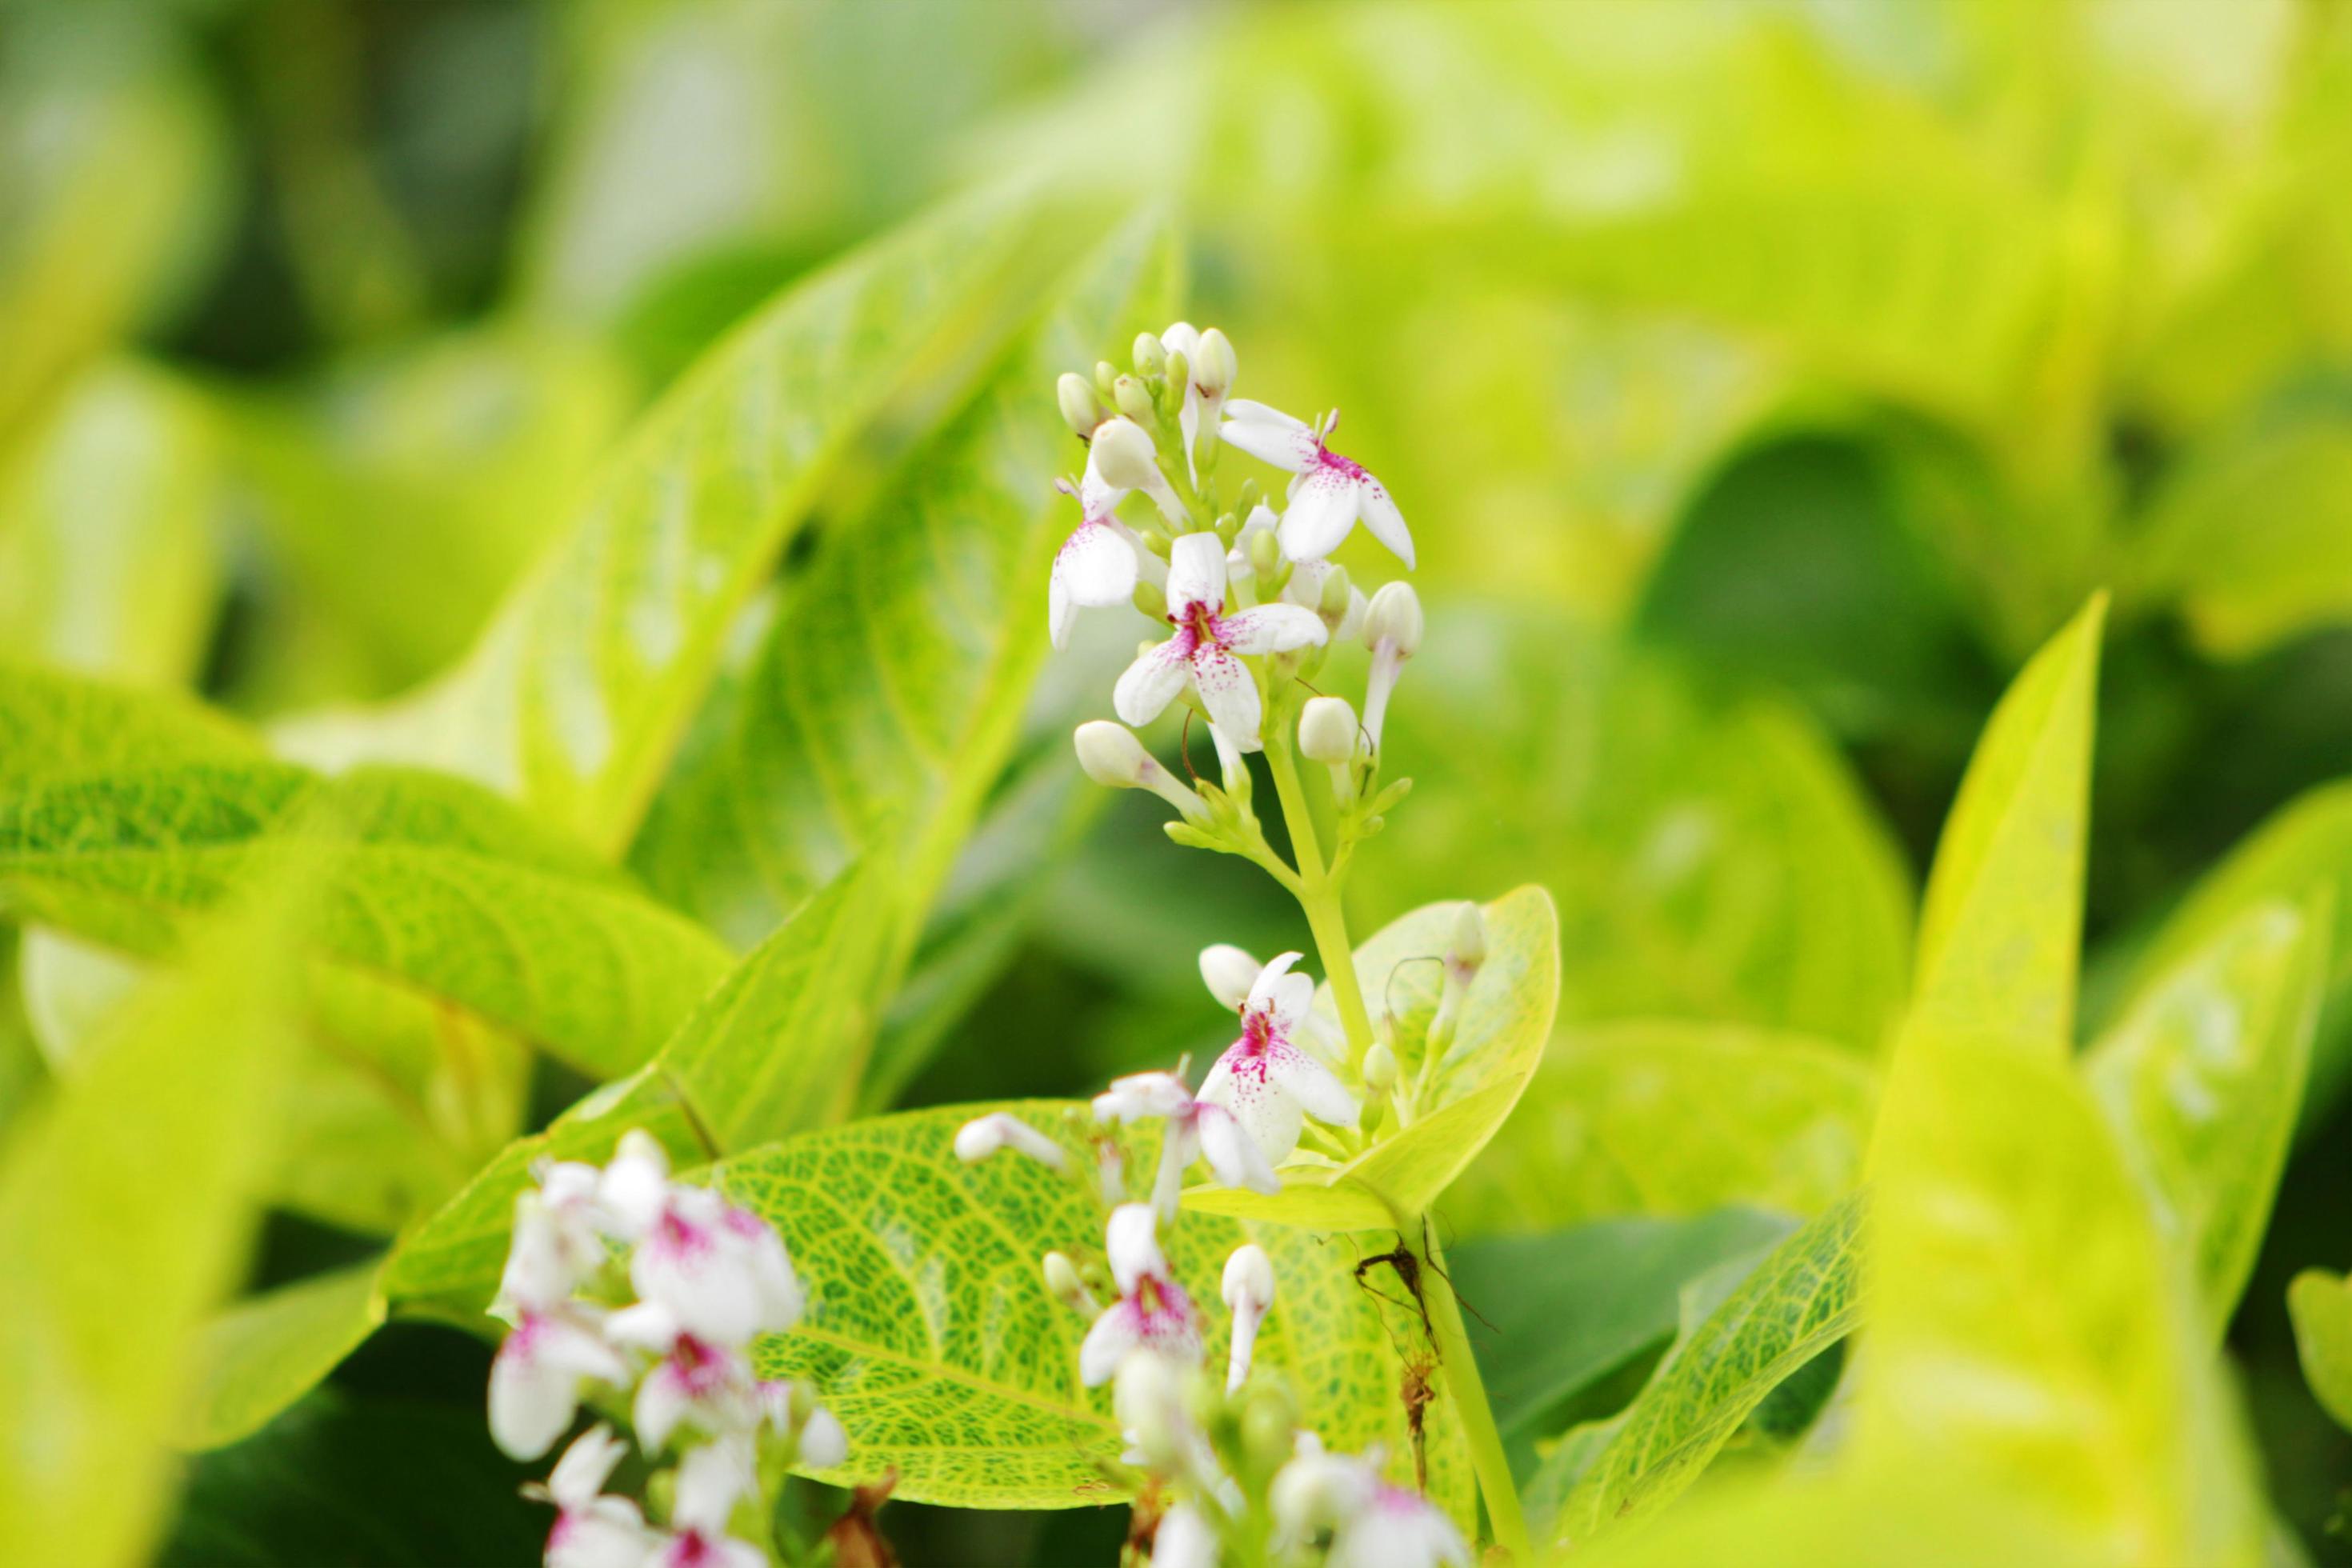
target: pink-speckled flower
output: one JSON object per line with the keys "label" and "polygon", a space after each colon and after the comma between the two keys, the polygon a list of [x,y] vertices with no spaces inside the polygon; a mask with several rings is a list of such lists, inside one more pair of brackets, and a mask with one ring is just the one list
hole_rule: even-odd
{"label": "pink-speckled flower", "polygon": [[1134,593],[1146,559],[1157,569],[1158,558],[1150,556],[1138,535],[1116,516],[1114,509],[1122,493],[1095,480],[1077,485],[1057,480],[1057,488],[1079,501],[1081,520],[1056,552],[1049,576],[1048,630],[1053,647],[1065,647],[1080,607],[1108,607],[1129,603]]}
{"label": "pink-speckled flower", "polygon": [[668,1531],[659,1542],[655,1554],[646,1560],[649,1568],[766,1568],[770,1558],[761,1548],[730,1534],[729,1525],[740,1499],[758,1489],[753,1458],[747,1445],[736,1440],[702,1445],[690,1451],[679,1464]]}
{"label": "pink-speckled flower", "polygon": [[1147,1072],[1121,1077],[1092,1101],[1097,1121],[1120,1122],[1154,1118],[1165,1119],[1168,1124],[1153,1189],[1152,1205],[1165,1220],[1174,1221],[1184,1170],[1204,1153],[1217,1181],[1227,1187],[1243,1187],[1268,1194],[1280,1190],[1278,1180],[1254,1141],[1224,1107],[1198,1100],[1180,1073]]}
{"label": "pink-speckled flower", "polygon": [[1176,1282],[1156,1241],[1156,1212],[1146,1204],[1124,1204],[1114,1211],[1108,1221],[1107,1245],[1110,1267],[1120,1294],[1098,1317],[1080,1347],[1081,1381],[1089,1388],[1108,1382],[1129,1352],[1141,1348],[1181,1362],[1196,1362],[1202,1352],[1201,1321],[1189,1297]]}
{"label": "pink-speckled flower", "polygon": [[606,1329],[614,1343],[656,1352],[658,1357],[639,1381],[631,1418],[639,1442],[649,1452],[659,1449],[682,1423],[714,1436],[748,1431],[764,1416],[764,1404],[748,1356],[740,1348],[702,1337],[682,1324],[669,1307],[646,1300],[612,1315]]}
{"label": "pink-speckled flower", "polygon": [[543,1561],[547,1568],[641,1568],[656,1545],[656,1537],[646,1525],[637,1504],[629,1499],[604,1494],[603,1487],[629,1446],[602,1423],[575,1440],[557,1462],[544,1488],[525,1488],[526,1493],[554,1504],[560,1513],[548,1536]]}
{"label": "pink-speckled flower", "polygon": [[527,1461],[544,1454],[577,1415],[582,1384],[591,1380],[618,1386],[627,1383],[627,1365],[604,1337],[599,1321],[588,1309],[566,1305],[521,1310],[494,1359],[488,1391],[488,1419],[494,1442],[510,1457]]}
{"label": "pink-speckled flower", "polygon": [[1339,546],[1359,520],[1409,568],[1414,564],[1413,544],[1402,513],[1382,485],[1360,465],[1329,449],[1327,440],[1339,423],[1336,410],[1318,427],[1261,403],[1238,398],[1226,405],[1220,434],[1224,441],[1293,474],[1278,534],[1286,555],[1297,562],[1327,556]]}
{"label": "pink-speckled flower", "polygon": [[1284,652],[1327,641],[1328,628],[1314,612],[1288,604],[1269,604],[1226,614],[1227,582],[1224,552],[1214,532],[1187,534],[1174,541],[1167,585],[1168,618],[1175,635],[1142,653],[1118,680],[1113,698],[1115,711],[1126,723],[1141,726],[1158,716],[1188,685],[1197,692],[1212,721],[1242,751],[1259,750],[1262,702],[1255,679],[1238,656]]}
{"label": "pink-speckled flower", "polygon": [[548,1163],[538,1168],[536,1184],[518,1195],[511,1240],[499,1293],[499,1305],[518,1310],[545,1310],[569,1299],[582,1281],[600,1268],[607,1254],[603,1236],[604,1214],[598,1202],[599,1173],[593,1166],[573,1162]]}
{"label": "pink-speckled flower", "polygon": [[1243,1034],[1216,1060],[1197,1098],[1226,1109],[1255,1142],[1270,1165],[1277,1165],[1297,1148],[1305,1114],[1335,1125],[1353,1125],[1358,1114],[1357,1103],[1329,1068],[1301,1044],[1314,1026],[1309,1016],[1315,985],[1307,976],[1289,973],[1302,955],[1295,952],[1279,955],[1263,968],[1239,1008]]}
{"label": "pink-speckled flower", "polygon": [[1276,1476],[1268,1500],[1282,1540],[1299,1545],[1325,1529],[1332,1531],[1325,1568],[1469,1568],[1470,1552],[1459,1531],[1441,1510],[1419,1494],[1387,1483],[1370,1458],[1328,1454],[1311,1433],[1300,1434],[1297,1455]]}
{"label": "pink-speckled flower", "polygon": [[703,1188],[673,1184],[635,1247],[631,1261],[631,1280],[642,1300],[667,1308],[685,1332],[726,1345],[743,1345],[757,1332],[783,1331],[798,1321],[804,1300],[782,1240],[762,1218]]}

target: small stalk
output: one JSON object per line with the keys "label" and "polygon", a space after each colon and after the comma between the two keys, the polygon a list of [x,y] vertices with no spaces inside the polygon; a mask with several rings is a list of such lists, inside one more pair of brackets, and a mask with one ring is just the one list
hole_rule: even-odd
{"label": "small stalk", "polygon": [[1400,1215],[1400,1230],[1419,1262],[1422,1302],[1433,1337],[1444,1382],[1461,1415],[1481,1497],[1495,1541],[1515,1564],[1527,1565],[1535,1561],[1520,1501],[1457,1301],[1445,1273],[1442,1248],[1424,1215]]}

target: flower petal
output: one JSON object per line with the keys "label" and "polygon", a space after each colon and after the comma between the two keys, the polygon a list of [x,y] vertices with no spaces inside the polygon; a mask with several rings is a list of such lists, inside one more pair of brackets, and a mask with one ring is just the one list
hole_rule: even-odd
{"label": "flower petal", "polygon": [[1295,562],[1328,556],[1344,541],[1357,521],[1360,498],[1360,487],[1339,470],[1329,466],[1318,466],[1304,475],[1296,485],[1280,527],[1280,536],[1285,553]]}
{"label": "flower petal", "polygon": [[1236,1118],[1219,1105],[1203,1105],[1196,1121],[1198,1141],[1214,1175],[1223,1185],[1270,1194],[1279,1191],[1280,1182],[1258,1145],[1243,1129]]}
{"label": "flower petal", "polygon": [[1166,597],[1176,620],[1184,620],[1188,607],[1196,605],[1207,606],[1213,614],[1222,609],[1226,598],[1226,568],[1223,546],[1213,531],[1188,533],[1175,540],[1171,545]]}
{"label": "flower petal", "polygon": [[1189,661],[1192,681],[1213,723],[1243,752],[1261,750],[1260,726],[1263,704],[1253,675],[1234,656],[1212,643],[1202,643]]}
{"label": "flower petal", "polygon": [[1113,709],[1120,720],[1132,726],[1145,725],[1160,715],[1182,689],[1190,670],[1190,661],[1173,638],[1141,653],[1116,682],[1113,694]]}
{"label": "flower petal", "polygon": [[1081,1381],[1086,1387],[1097,1387],[1110,1380],[1128,1353],[1141,1342],[1143,1325],[1141,1310],[1125,1298],[1112,1303],[1097,1318],[1082,1342],[1079,1352]]}
{"label": "flower petal", "polygon": [[1359,482],[1359,512],[1368,530],[1411,570],[1415,566],[1414,546],[1402,513],[1383,486],[1368,473]]}
{"label": "flower petal", "polygon": [[628,1450],[628,1443],[617,1436],[608,1424],[600,1423],[573,1441],[553,1467],[547,1482],[548,1492],[562,1510],[585,1510],[602,1491],[606,1480]]}
{"label": "flower petal", "polygon": [[631,1280],[641,1299],[667,1306],[687,1332],[727,1345],[744,1344],[760,1327],[762,1303],[746,1257],[725,1228],[724,1206],[713,1193],[691,1187],[676,1189],[662,1215],[637,1246],[631,1260]]}
{"label": "flower petal", "polygon": [[1174,1117],[1188,1110],[1193,1098],[1185,1082],[1172,1072],[1150,1071],[1124,1076],[1112,1081],[1108,1089],[1092,1100],[1097,1121],[1120,1122],[1148,1118]]}
{"label": "flower petal", "polygon": [[807,1468],[830,1469],[844,1464],[848,1455],[848,1442],[845,1432],[838,1419],[829,1411],[819,1408],[812,1412],[799,1436],[798,1464]]}
{"label": "flower petal", "polygon": [[1232,399],[1225,404],[1219,436],[1227,443],[1279,468],[1298,473],[1315,465],[1319,447],[1311,429],[1303,422],[1253,399]]}
{"label": "flower petal", "polygon": [[1328,628],[1317,612],[1290,604],[1274,603],[1249,608],[1220,618],[1218,625],[1221,639],[1231,651],[1241,654],[1275,654],[1326,642]]}
{"label": "flower petal", "polygon": [[1049,585],[1049,631],[1055,647],[1064,647],[1077,607],[1103,607],[1126,603],[1135,591],[1138,571],[1134,550],[1113,526],[1091,518],[1081,521],[1061,546],[1052,565]]}
{"label": "flower petal", "polygon": [[1319,1121],[1335,1125],[1353,1125],[1360,1110],[1355,1100],[1328,1068],[1297,1047],[1277,1040],[1264,1054],[1267,1076],[1296,1105]]}
{"label": "flower petal", "polygon": [[1157,1216],[1148,1205],[1128,1203],[1114,1210],[1108,1223],[1106,1249],[1114,1279],[1122,1296],[1132,1296],[1144,1278],[1166,1275],[1166,1262],[1156,1238]]}
{"label": "flower petal", "polygon": [[1264,1058],[1236,1048],[1227,1050],[1209,1074],[1198,1098],[1228,1112],[1255,1144],[1269,1165],[1277,1165],[1296,1150],[1304,1121],[1298,1102],[1269,1079]]}
{"label": "flower petal", "polygon": [[[1151,1205],[1162,1219],[1172,1225],[1176,1220],[1184,1172],[1201,1152],[1201,1140],[1196,1118],[1187,1117],[1171,1122],[1165,1138],[1152,1191]],[[1229,1121],[1223,1112],[1210,1107],[1211,1113]]]}

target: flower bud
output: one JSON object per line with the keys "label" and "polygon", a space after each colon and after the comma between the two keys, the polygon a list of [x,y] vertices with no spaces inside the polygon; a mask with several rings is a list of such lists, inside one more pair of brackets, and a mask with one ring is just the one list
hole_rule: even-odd
{"label": "flower bud", "polygon": [[796,1462],[806,1468],[822,1469],[835,1468],[845,1463],[848,1456],[848,1443],[845,1432],[837,1418],[829,1411],[820,1408],[812,1412],[799,1434]]}
{"label": "flower bud", "polygon": [[1160,375],[1164,372],[1167,363],[1166,353],[1158,337],[1149,332],[1138,333],[1132,346],[1133,367],[1138,374],[1148,377]]}
{"label": "flower bud", "polygon": [[1057,380],[1057,395],[1061,415],[1076,435],[1087,437],[1106,416],[1091,384],[1076,373],[1066,373]]}
{"label": "flower bud", "polygon": [[[1278,536],[1273,528],[1260,528],[1250,531],[1247,547],[1249,564],[1255,582],[1271,585],[1283,560]],[[1260,589],[1261,594],[1272,591],[1269,587]]]}
{"label": "flower bud", "polygon": [[1316,609],[1328,624],[1336,624],[1343,618],[1349,608],[1354,591],[1349,578],[1344,567],[1333,565],[1325,573],[1320,587]]}
{"label": "flower bud", "polygon": [[1110,399],[1118,373],[1111,362],[1099,360],[1094,371],[1094,382],[1098,396],[1107,402]]}
{"label": "flower bud", "polygon": [[1121,490],[1153,489],[1165,485],[1156,465],[1156,447],[1149,433],[1130,417],[1112,417],[1097,427],[1093,437],[1092,458],[1097,472],[1105,482]]}
{"label": "flower bud", "polygon": [[1061,1251],[1049,1251],[1043,1259],[1044,1279],[1049,1292],[1057,1300],[1085,1315],[1097,1311],[1098,1304],[1084,1282],[1073,1260]]}
{"label": "flower bud", "polygon": [[1147,1348],[1130,1351],[1117,1369],[1114,1391],[1114,1414],[1130,1442],[1150,1467],[1164,1473],[1177,1472],[1182,1465],[1181,1435],[1188,1424],[1183,1412],[1183,1372],[1173,1361]]}
{"label": "flower bud", "polygon": [[1208,990],[1222,1005],[1237,1010],[1246,999],[1263,967],[1255,958],[1235,945],[1218,943],[1202,950],[1199,961],[1200,972]]}
{"label": "flower bud", "polygon": [[1054,1169],[1062,1170],[1068,1161],[1061,1146],[1030,1125],[1004,1111],[983,1115],[962,1125],[955,1136],[952,1148],[960,1162],[975,1163],[1010,1147]]}
{"label": "flower bud", "polygon": [[[1122,416],[1139,424],[1156,418],[1156,413],[1150,391],[1140,380],[1131,375],[1121,375],[1114,382],[1113,401]],[[1142,488],[1139,485],[1127,488]]]}
{"label": "flower bud", "polygon": [[1297,1409],[1282,1380],[1269,1378],[1252,1389],[1244,1404],[1241,1425],[1243,1449],[1253,1467],[1263,1472],[1277,1469],[1294,1451]]}
{"label": "flower bud", "polygon": [[1091,721],[1078,726],[1073,738],[1081,767],[1091,780],[1108,788],[1131,788],[1142,785],[1147,770],[1155,764],[1132,731],[1111,721]]}
{"label": "flower bud", "polygon": [[1458,910],[1452,930],[1446,959],[1449,967],[1472,971],[1484,962],[1487,950],[1486,928],[1481,909],[1475,902],[1465,901]]}
{"label": "flower bud", "polygon": [[1190,364],[1186,354],[1180,350],[1168,353],[1165,364],[1167,378],[1161,384],[1160,403],[1162,412],[1172,417],[1182,408],[1189,385]]}
{"label": "flower bud", "polygon": [[1342,766],[1353,759],[1358,736],[1357,717],[1352,708],[1344,699],[1329,696],[1313,698],[1303,707],[1298,727],[1299,753],[1312,761]]}
{"label": "flower bud", "polygon": [[1229,341],[1220,329],[1213,327],[1202,333],[1195,354],[1192,378],[1194,385],[1206,396],[1221,397],[1228,392],[1237,376],[1237,360]]}
{"label": "flower bud", "polygon": [[1256,1244],[1244,1244],[1230,1256],[1222,1277],[1222,1296],[1233,1314],[1233,1331],[1226,1392],[1230,1394],[1247,1380],[1253,1358],[1255,1337],[1275,1296],[1275,1279],[1271,1260]]}
{"label": "flower bud", "polygon": [[1367,1049],[1362,1067],[1363,1078],[1367,1087],[1376,1094],[1384,1093],[1393,1086],[1398,1077],[1399,1066],[1394,1051],[1386,1041],[1377,1040]]}
{"label": "flower bud", "polygon": [[1361,635],[1365,645],[1376,650],[1383,641],[1391,645],[1401,658],[1412,658],[1417,651],[1423,637],[1424,616],[1417,596],[1411,584],[1402,580],[1386,583],[1370,599]]}

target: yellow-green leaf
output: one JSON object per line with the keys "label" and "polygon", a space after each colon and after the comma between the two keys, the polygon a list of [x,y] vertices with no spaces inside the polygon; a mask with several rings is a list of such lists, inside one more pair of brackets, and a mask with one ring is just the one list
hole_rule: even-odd
{"label": "yellow-green leaf", "polygon": [[219,1447],[257,1431],[332,1371],[384,1319],[384,1300],[376,1284],[382,1260],[374,1259],[320,1275],[239,1301],[211,1321],[194,1350],[201,1378],[191,1410],[184,1417],[175,1434],[178,1444],[194,1449]]}
{"label": "yellow-green leaf", "polygon": [[2309,1269],[2297,1276],[2289,1286],[2287,1301],[2305,1376],[2317,1400],[2340,1425],[2352,1429],[2352,1282],[2324,1270]]}

